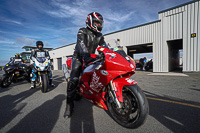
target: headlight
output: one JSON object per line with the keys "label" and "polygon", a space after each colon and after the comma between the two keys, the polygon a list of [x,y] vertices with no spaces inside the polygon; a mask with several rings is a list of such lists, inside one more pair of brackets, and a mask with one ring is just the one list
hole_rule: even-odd
{"label": "headlight", "polygon": [[41,70],[40,69],[37,65],[36,68],[37,70]]}

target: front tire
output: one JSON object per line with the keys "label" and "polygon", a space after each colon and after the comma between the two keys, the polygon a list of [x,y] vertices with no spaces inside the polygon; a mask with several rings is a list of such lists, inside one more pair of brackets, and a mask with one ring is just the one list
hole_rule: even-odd
{"label": "front tire", "polygon": [[12,83],[11,80],[11,75],[3,75],[2,80],[0,84],[2,88],[6,88],[7,87]]}
{"label": "front tire", "polygon": [[125,86],[124,85],[122,95],[123,93],[123,99],[122,108],[118,108],[115,102],[110,102],[109,97],[107,97],[107,105],[109,112],[112,117],[116,122],[124,127],[129,128],[137,128],[143,124],[145,122],[149,112],[149,109],[148,102],[144,94],[138,85],[128,85],[130,86]]}
{"label": "front tire", "polygon": [[48,88],[47,77],[47,75],[46,74],[42,74],[41,77],[42,82],[41,87],[42,87],[41,90],[43,93],[46,93]]}
{"label": "front tire", "polygon": [[149,71],[150,67],[149,69],[149,66],[145,66],[145,70],[148,71]]}

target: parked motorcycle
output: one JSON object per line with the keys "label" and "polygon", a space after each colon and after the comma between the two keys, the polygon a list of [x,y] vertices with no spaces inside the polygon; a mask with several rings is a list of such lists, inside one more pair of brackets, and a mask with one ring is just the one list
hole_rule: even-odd
{"label": "parked motorcycle", "polygon": [[136,68],[140,68],[141,70],[141,66],[143,70],[143,67],[140,62],[141,61],[135,61],[136,67]]}
{"label": "parked motorcycle", "polygon": [[66,62],[67,63],[62,65],[62,69],[64,73],[65,78],[67,82],[70,80],[71,66],[72,57],[68,57]]}
{"label": "parked motorcycle", "polygon": [[2,80],[0,84],[1,87],[4,88],[8,87],[12,82],[14,83],[26,80],[29,82],[30,82],[30,78],[31,68],[25,64],[17,63],[16,64],[12,62],[9,62],[9,63],[5,65],[4,69],[5,73],[2,77]]}
{"label": "parked motorcycle", "polygon": [[[50,69],[50,60],[46,57],[36,57],[36,59],[33,65],[34,71],[36,75],[36,82],[40,84],[38,85],[41,85],[41,90],[44,94],[45,93],[48,91],[48,84],[52,84],[48,82],[52,81],[48,79],[50,79],[49,75]],[[33,76],[31,73],[31,77]]]}
{"label": "parked motorcycle", "polygon": [[139,86],[137,82],[130,78],[135,72],[135,62],[131,57],[127,56],[123,49],[123,47],[119,45],[116,40],[114,47],[110,46],[110,48],[98,47],[97,50],[100,54],[97,57],[97,59],[84,69],[81,75],[79,80],[79,84],[77,88],[77,92],[97,106],[106,110],[117,123],[127,128],[136,128],[142,125],[145,121],[148,115],[149,109],[148,102],[143,92]]}
{"label": "parked motorcycle", "polygon": [[153,60],[152,59],[146,63],[145,70],[148,71],[150,70],[148,69],[153,69]]}

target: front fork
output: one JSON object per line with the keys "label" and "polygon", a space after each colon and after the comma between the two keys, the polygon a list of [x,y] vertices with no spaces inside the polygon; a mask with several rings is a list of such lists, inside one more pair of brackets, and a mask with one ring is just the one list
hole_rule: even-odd
{"label": "front fork", "polygon": [[[40,85],[42,85],[42,82],[41,73],[42,72],[38,71],[39,81]],[[46,70],[45,72],[46,76],[48,73]],[[49,77],[49,75],[47,76]],[[48,79],[49,79],[50,78],[48,78]]]}
{"label": "front fork", "polygon": [[111,95],[112,101],[114,101],[115,102],[118,107],[118,108],[122,108],[122,106],[120,102],[117,98],[117,96],[115,92],[116,89],[112,82],[114,80],[111,80],[110,83],[110,88],[111,86],[109,93],[110,97]]}

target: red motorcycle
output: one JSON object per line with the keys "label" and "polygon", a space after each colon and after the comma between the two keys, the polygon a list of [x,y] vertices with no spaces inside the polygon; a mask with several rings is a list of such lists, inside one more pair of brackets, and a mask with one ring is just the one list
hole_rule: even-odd
{"label": "red motorcycle", "polygon": [[142,125],[145,121],[149,113],[149,109],[148,102],[143,92],[139,87],[137,82],[130,78],[135,72],[135,61],[131,57],[127,56],[122,47],[116,41],[115,47],[112,48],[98,47],[97,50],[100,54],[97,57],[97,59],[84,69],[82,74],[80,77],[79,84],[77,88],[79,93],[90,101],[97,106],[104,109],[108,111],[108,112],[115,121],[121,125],[127,128],[136,128]]}

